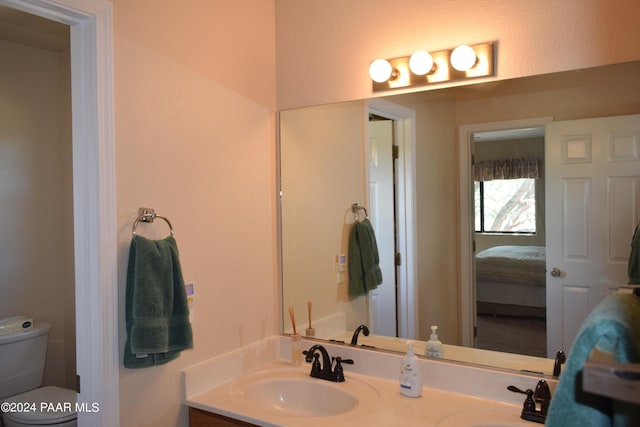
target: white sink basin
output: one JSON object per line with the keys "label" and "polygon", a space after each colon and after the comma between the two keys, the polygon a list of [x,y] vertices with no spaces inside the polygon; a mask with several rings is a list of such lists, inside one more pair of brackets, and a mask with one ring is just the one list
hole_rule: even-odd
{"label": "white sink basin", "polygon": [[520,419],[520,409],[515,409],[511,410],[472,410],[457,412],[445,416],[436,422],[435,427],[518,427],[527,426],[531,427],[533,423]]}
{"label": "white sink basin", "polygon": [[278,411],[282,411],[294,416],[329,416],[343,414],[353,409],[357,403],[356,397],[328,382],[324,383],[315,380],[299,378],[290,378],[288,379],[270,379],[258,382],[248,387],[245,393],[246,399],[267,408],[271,408]]}
{"label": "white sink basin", "polygon": [[377,402],[379,398],[377,391],[365,383],[348,378],[341,384],[309,377],[308,372],[298,369],[278,369],[271,371],[263,371],[245,375],[232,383],[229,390],[232,397],[245,399],[249,404],[258,406],[266,410],[293,417],[321,417],[341,415],[353,411],[365,409],[369,404]]}

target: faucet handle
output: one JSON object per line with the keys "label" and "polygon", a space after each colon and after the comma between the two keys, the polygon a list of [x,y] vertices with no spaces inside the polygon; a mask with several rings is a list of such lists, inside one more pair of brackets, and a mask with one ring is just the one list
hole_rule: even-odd
{"label": "faucet handle", "polygon": [[342,363],[349,364],[354,364],[354,361],[351,359],[343,359],[340,357],[336,357],[335,360],[336,365],[333,373],[335,377],[335,381],[338,382],[343,382],[345,381],[344,372],[342,367]]}
{"label": "faucet handle", "polygon": [[548,412],[549,405],[551,400],[551,393],[547,383],[543,378],[537,384],[534,393],[533,398],[534,396],[534,401],[540,403],[541,407],[541,414],[546,416]]}
{"label": "faucet handle", "polygon": [[345,363],[348,365],[352,365],[356,362],[353,361],[353,359],[343,359],[343,358],[339,356],[334,359],[336,362],[336,368],[337,370],[339,365],[342,369],[342,364]]}
{"label": "faucet handle", "polygon": [[320,355],[317,353],[310,353],[306,350],[302,352],[306,357],[305,358],[306,362],[312,362],[311,358],[313,357],[313,360],[311,370],[311,374],[318,373],[321,371],[321,366],[319,360]]}

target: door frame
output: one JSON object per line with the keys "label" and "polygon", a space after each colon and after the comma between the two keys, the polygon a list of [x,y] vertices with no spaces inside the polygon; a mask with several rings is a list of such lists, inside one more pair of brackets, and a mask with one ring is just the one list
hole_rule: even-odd
{"label": "door frame", "polygon": [[[416,281],[417,275],[415,258],[416,254],[415,243],[415,117],[415,111],[406,107],[378,98],[366,99],[364,123],[368,123],[368,116],[370,112],[394,121],[394,142],[399,148],[399,156],[396,163],[397,171],[397,180],[396,197],[398,208],[396,212],[397,230],[397,249],[402,255],[401,265],[397,267],[397,302],[398,334],[401,338],[412,339],[417,339],[418,328],[417,307],[418,302]],[[364,147],[365,151],[364,157],[368,165],[370,153],[368,145],[368,134],[366,134]],[[368,168],[365,168],[365,182],[369,183]],[[368,205],[369,197],[367,183],[365,191]]]}
{"label": "door frame", "polygon": [[458,138],[459,144],[459,183],[460,193],[459,206],[460,214],[459,218],[460,222],[459,233],[460,238],[459,247],[460,285],[460,311],[461,345],[465,347],[474,347],[475,341],[476,311],[475,268],[473,247],[474,235],[474,190],[471,170],[472,166],[473,144],[472,137],[473,133],[545,126],[546,123],[553,121],[553,117],[539,117],[537,118],[491,122],[465,125],[460,125]]}
{"label": "door frame", "polygon": [[76,311],[76,368],[81,380],[78,402],[99,405],[99,412],[78,412],[78,426],[119,426],[119,368],[117,250],[115,187],[115,150],[113,116],[113,53],[112,2],[105,0],[0,0],[0,4],[70,26],[72,109],[75,291]]}

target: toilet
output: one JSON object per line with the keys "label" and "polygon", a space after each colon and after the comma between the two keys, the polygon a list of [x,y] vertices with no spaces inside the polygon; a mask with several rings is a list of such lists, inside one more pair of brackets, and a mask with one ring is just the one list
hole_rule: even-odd
{"label": "toilet", "polygon": [[[45,323],[36,323],[28,330],[0,336],[0,400],[3,410],[1,417],[3,427],[45,426],[70,427],[77,427],[76,396],[76,391],[53,386],[42,387],[48,336],[52,325]],[[13,412],[6,412],[7,408],[13,408]]]}

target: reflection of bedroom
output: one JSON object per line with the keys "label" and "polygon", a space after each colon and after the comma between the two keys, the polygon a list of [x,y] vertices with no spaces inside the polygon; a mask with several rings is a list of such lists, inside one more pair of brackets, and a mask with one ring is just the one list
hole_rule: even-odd
{"label": "reflection of bedroom", "polygon": [[545,227],[544,208],[544,130],[540,129],[532,134],[512,134],[503,138],[479,134],[475,134],[474,155],[476,168],[475,173],[475,219],[477,322],[477,348],[546,357]]}

